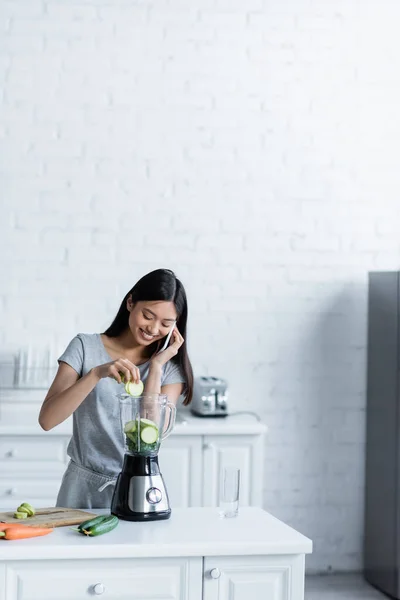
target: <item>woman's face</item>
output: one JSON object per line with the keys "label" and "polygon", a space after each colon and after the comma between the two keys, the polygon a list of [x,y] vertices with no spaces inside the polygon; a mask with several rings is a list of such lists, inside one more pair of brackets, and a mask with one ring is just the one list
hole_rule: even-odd
{"label": "woman's face", "polygon": [[141,345],[147,346],[165,337],[169,332],[174,323],[177,319],[177,313],[174,303],[169,301],[140,301],[134,304],[129,299],[126,306],[130,312],[129,321],[129,327],[136,342]]}

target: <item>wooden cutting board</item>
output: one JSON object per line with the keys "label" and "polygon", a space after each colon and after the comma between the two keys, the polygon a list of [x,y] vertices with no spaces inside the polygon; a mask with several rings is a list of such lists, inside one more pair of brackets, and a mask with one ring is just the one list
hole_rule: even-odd
{"label": "wooden cutting board", "polygon": [[25,519],[17,519],[13,517],[14,512],[0,512],[0,522],[21,524],[29,526],[54,527],[59,527],[73,525],[77,525],[91,518],[99,516],[93,513],[81,510],[58,507],[51,507],[47,508],[36,509],[36,513],[33,517],[29,517]]}

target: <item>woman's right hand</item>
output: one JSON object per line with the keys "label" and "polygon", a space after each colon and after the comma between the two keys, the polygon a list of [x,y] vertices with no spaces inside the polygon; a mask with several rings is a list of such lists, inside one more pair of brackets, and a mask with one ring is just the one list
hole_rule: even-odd
{"label": "woman's right hand", "polygon": [[99,380],[103,378],[110,377],[114,379],[119,383],[122,383],[121,374],[123,374],[125,382],[132,381],[135,383],[139,383],[140,379],[140,369],[127,359],[123,358],[118,359],[98,366],[93,368],[92,371]]}

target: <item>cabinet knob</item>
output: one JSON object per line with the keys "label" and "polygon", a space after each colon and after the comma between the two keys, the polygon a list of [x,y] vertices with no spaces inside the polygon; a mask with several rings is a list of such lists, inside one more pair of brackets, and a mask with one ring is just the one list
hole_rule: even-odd
{"label": "cabinet knob", "polygon": [[210,443],[204,443],[203,446],[203,450],[212,450],[214,447],[214,445]]}
{"label": "cabinet knob", "polygon": [[9,489],[8,489],[6,493],[8,494],[6,495],[15,496],[17,493],[17,489],[15,488],[11,488]]}
{"label": "cabinet knob", "polygon": [[210,570],[210,577],[213,579],[219,579],[221,575],[221,571],[218,568],[214,568]]}
{"label": "cabinet knob", "polygon": [[15,451],[16,450],[11,449],[10,450],[6,452],[6,457],[9,458],[14,458],[16,454]]}
{"label": "cabinet knob", "polygon": [[94,594],[99,595],[103,594],[105,592],[105,588],[104,584],[100,583],[98,583],[93,586],[93,590]]}

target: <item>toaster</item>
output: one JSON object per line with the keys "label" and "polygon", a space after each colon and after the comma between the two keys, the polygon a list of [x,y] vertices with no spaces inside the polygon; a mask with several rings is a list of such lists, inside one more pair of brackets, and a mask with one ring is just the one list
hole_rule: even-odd
{"label": "toaster", "polygon": [[202,376],[194,379],[194,385],[193,396],[191,404],[191,411],[194,415],[204,417],[223,417],[228,415],[227,407],[228,391],[227,381],[216,377]]}

